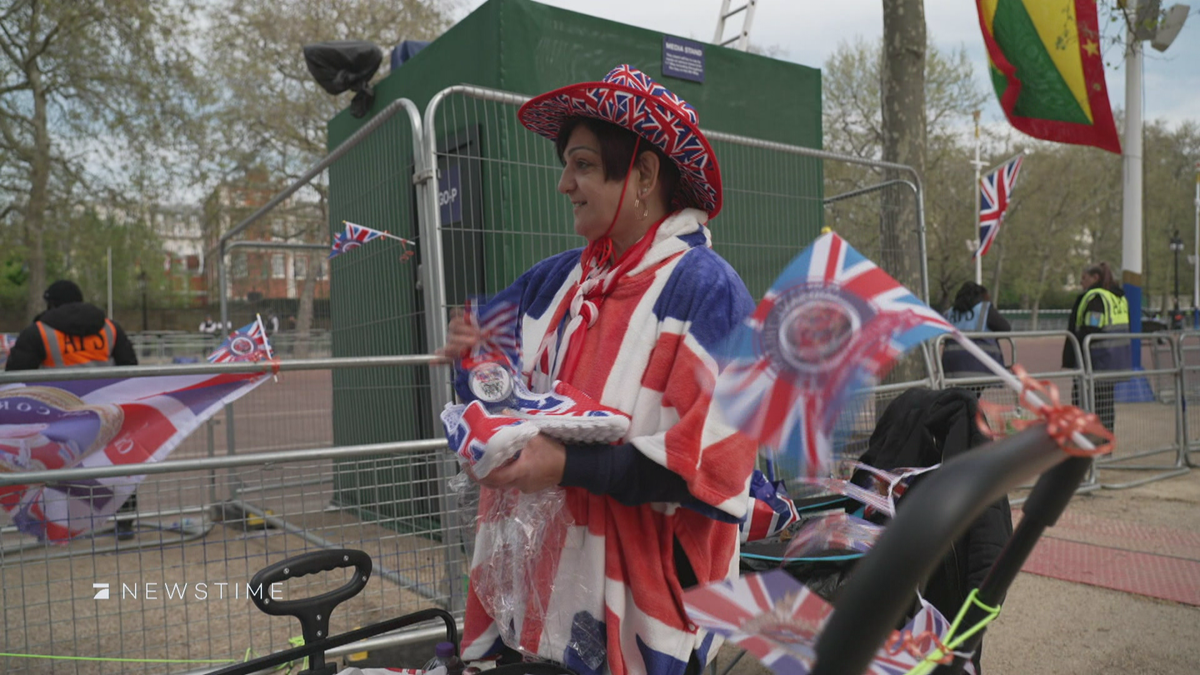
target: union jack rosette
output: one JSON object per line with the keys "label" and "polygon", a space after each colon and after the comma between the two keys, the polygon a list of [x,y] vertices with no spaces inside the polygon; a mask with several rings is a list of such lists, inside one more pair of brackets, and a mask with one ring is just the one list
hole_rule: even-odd
{"label": "union jack rosette", "polygon": [[768,450],[795,459],[796,473],[812,477],[828,475],[833,454],[832,433],[843,408],[861,389],[885,375],[899,356],[931,337],[954,330],[945,319],[831,231],[821,236],[786,268],[753,313],[729,337],[718,353],[725,366],[715,386],[714,398],[727,420]]}

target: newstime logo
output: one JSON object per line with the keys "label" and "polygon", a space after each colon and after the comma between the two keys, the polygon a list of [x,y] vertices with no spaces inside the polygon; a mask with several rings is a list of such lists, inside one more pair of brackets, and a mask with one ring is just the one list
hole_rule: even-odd
{"label": "newstime logo", "polygon": [[[121,583],[119,589],[106,582],[93,583],[94,600],[122,599],[155,601],[166,600],[215,600],[234,599],[251,600],[255,598],[277,600],[283,600],[282,583],[276,583],[269,586],[239,583],[202,581],[194,583],[155,582]],[[120,594],[114,595],[117,590]]]}

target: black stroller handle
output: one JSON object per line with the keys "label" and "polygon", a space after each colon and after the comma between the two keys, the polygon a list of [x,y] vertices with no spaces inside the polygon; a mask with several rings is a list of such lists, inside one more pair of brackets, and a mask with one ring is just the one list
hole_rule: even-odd
{"label": "black stroller handle", "polygon": [[[1068,457],[1047,434],[1044,423],[950,460],[911,490],[871,551],[859,561],[848,583],[841,589],[833,611],[816,644],[817,661],[811,675],[850,675],[863,673],[911,605],[912,591],[927,580],[953,543],[988,506],[1006,495],[1010,490],[1062,463]],[[1037,500],[1032,495],[1024,510],[1029,518],[1031,502],[1047,512],[1034,519],[1052,525],[1080,482],[1083,471],[1050,471],[1036,485]],[[1006,548],[996,566],[1004,565],[1011,574],[1004,575],[1010,583],[1036,540],[1036,534],[1026,546]],[[993,589],[1002,596],[1005,589]]]}
{"label": "black stroller handle", "polygon": [[[301,622],[302,634],[306,644],[329,637],[329,616],[338,605],[358,594],[367,584],[372,568],[372,561],[365,552],[349,549],[328,549],[309,552],[273,564],[261,570],[251,578],[251,587],[265,590],[251,597],[260,610],[271,615],[288,615],[296,617]],[[354,577],[341,587],[317,596],[295,600],[272,600],[270,590],[272,585],[308,575],[350,567],[355,567]],[[327,670],[320,654],[310,659],[310,670],[315,673]]]}

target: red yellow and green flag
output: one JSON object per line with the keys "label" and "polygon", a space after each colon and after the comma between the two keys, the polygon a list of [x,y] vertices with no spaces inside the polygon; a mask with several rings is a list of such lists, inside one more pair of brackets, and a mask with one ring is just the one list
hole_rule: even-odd
{"label": "red yellow and green flag", "polygon": [[1017,129],[1036,138],[1058,142],[1093,146],[1119,154],[1121,150],[1106,88],[1095,0],[976,0],[983,35],[989,57],[990,74],[1002,106],[1011,124]]}

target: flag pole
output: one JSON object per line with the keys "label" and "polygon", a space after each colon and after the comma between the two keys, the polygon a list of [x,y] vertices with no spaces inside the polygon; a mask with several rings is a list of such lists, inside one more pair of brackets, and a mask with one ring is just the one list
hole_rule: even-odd
{"label": "flag pole", "polygon": [[[970,339],[965,337],[961,332],[956,330],[949,334],[969,353],[995,374],[1010,388],[1020,396],[1023,392],[1033,407],[1038,408],[1046,405],[1034,391],[1025,391],[1025,387],[1017,377],[1007,370],[979,347]],[[1089,451],[1095,450],[1095,445],[1080,432],[1073,432],[1072,439],[1079,448]]]}
{"label": "flag pole", "polygon": [[981,141],[979,123],[981,111],[977,109],[974,113],[975,154],[974,165],[975,170],[973,191],[974,197],[974,211],[975,221],[974,230],[976,237],[976,249],[973,255],[975,266],[975,284],[982,284],[982,257],[981,253],[982,239],[980,232],[980,186],[982,164],[980,159],[981,149]]}
{"label": "flag pole", "polygon": [[413,241],[391,234],[385,231],[381,231],[381,234],[386,237],[396,240],[408,245],[416,245]]}

